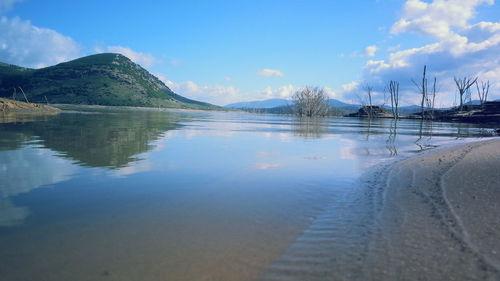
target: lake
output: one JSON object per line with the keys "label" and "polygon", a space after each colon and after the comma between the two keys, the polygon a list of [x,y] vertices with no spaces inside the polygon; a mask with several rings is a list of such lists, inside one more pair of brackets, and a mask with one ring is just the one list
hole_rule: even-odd
{"label": "lake", "polygon": [[363,174],[379,167],[437,146],[480,138],[492,134],[489,127],[470,124],[433,123],[416,120],[365,120],[346,118],[303,120],[288,116],[206,112],[168,111],[117,111],[63,112],[57,115],[0,115],[0,274],[3,280],[285,280],[298,269],[306,276],[322,264],[330,263],[338,269],[339,279],[351,275],[362,260],[362,253],[378,202],[377,191],[360,184]]}

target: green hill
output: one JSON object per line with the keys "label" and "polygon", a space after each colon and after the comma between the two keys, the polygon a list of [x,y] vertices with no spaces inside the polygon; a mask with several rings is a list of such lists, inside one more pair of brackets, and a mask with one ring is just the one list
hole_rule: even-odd
{"label": "green hill", "polygon": [[24,99],[18,87],[22,87],[30,102],[44,103],[48,101],[52,104],[80,104],[118,106],[130,106],[155,107],[205,109],[220,109],[214,105],[189,99],[176,94],[172,91],[162,82],[143,68],[126,57],[119,54],[106,53],[84,57],[71,61],[40,69],[31,69],[0,63],[0,97],[7,97],[12,98],[13,93],[18,100]]}

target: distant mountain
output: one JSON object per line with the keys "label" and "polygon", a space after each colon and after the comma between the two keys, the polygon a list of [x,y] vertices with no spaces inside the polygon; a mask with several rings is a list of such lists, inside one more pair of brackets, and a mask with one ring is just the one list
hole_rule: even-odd
{"label": "distant mountain", "polygon": [[[269,99],[265,100],[259,101],[242,102],[230,104],[225,106],[227,108],[240,109],[253,112],[268,113],[278,113],[289,114],[293,113],[293,101],[284,99]],[[357,112],[362,106],[358,104],[351,104],[340,101],[336,99],[329,99],[329,103],[335,110],[340,115],[344,115]],[[399,111],[401,114],[408,115],[420,112],[421,110],[420,106],[416,105],[410,105],[408,106],[400,106]],[[390,106],[385,105],[384,107],[386,110],[390,110]]]}
{"label": "distant mountain", "polygon": [[[238,109],[268,109],[278,107],[284,107],[293,104],[293,101],[285,99],[266,99],[268,100],[257,101],[241,102],[229,104],[223,107],[229,108]],[[359,105],[354,105],[342,102],[338,100],[334,99],[329,99],[330,105],[336,107],[350,107],[354,106],[359,108]]]}
{"label": "distant mountain", "polygon": [[292,103],[292,101],[291,100],[283,99],[269,99],[265,100],[259,101],[239,102],[230,104],[224,106],[225,108],[242,109],[249,109],[268,108],[272,108],[277,107],[286,106]]}
{"label": "distant mountain", "polygon": [[463,104],[468,105],[479,105],[481,104],[480,100],[473,100],[469,101]]}
{"label": "distant mountain", "polygon": [[121,106],[134,106],[180,108],[211,109],[221,108],[207,103],[189,99],[176,94],[161,81],[146,70],[123,55],[111,53],[106,53],[84,57],[71,61],[40,69],[30,69],[4,63],[0,63],[0,97],[13,97],[22,101],[24,97],[20,90],[20,86],[24,91],[29,101],[41,103],[49,102],[53,104],[58,103]]}
{"label": "distant mountain", "polygon": [[[421,106],[415,105],[411,105],[407,106],[402,106],[398,108],[399,113],[401,114],[408,115],[416,113],[421,112]],[[390,106],[386,106],[386,107],[389,111],[391,107]]]}
{"label": "distant mountain", "polygon": [[329,99],[329,104],[334,107],[349,107],[353,106],[360,107],[360,105],[346,103],[338,100],[336,99]]}

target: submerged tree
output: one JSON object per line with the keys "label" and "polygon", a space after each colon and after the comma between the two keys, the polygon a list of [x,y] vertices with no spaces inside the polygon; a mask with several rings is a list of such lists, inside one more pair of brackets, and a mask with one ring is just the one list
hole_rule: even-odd
{"label": "submerged tree", "polygon": [[466,77],[462,78],[458,78],[454,77],[454,80],[456,84],[459,93],[460,99],[460,103],[459,110],[462,110],[464,102],[464,96],[468,93],[470,93],[469,90],[471,86],[475,84],[478,78]]}
{"label": "submerged tree", "polygon": [[429,110],[430,108],[430,114],[432,119],[434,117],[435,101],[437,89],[437,79],[438,78],[434,77],[432,93],[426,93],[426,105]]}
{"label": "submerged tree", "polygon": [[477,80],[476,81],[476,85],[477,91],[479,98],[480,104],[483,105],[487,100],[487,98],[490,86],[489,80],[485,82],[481,81],[481,89]]}
{"label": "submerged tree", "polygon": [[301,89],[294,94],[293,99],[295,109],[295,113],[300,116],[307,117],[324,116],[328,115],[330,107],[329,103],[329,99],[327,94],[323,88],[317,87],[306,87]]}
{"label": "submerged tree", "polygon": [[399,115],[399,108],[398,110],[399,102],[399,82],[393,81],[391,80],[389,83],[388,87],[389,89],[391,101],[391,109],[394,119],[398,119]]}
{"label": "submerged tree", "polygon": [[[417,88],[419,92],[421,95],[421,105],[420,103],[421,111],[421,119],[424,119],[427,112],[430,112],[432,116],[434,113],[434,107],[436,94],[437,88],[436,90],[437,78],[435,77],[434,76],[432,93],[429,93],[429,89],[428,82],[426,75],[426,72],[427,68],[424,64],[423,74],[422,79],[420,83],[418,83],[414,80],[412,80],[412,81]],[[426,109],[427,107],[428,111],[426,112],[425,108]]]}
{"label": "submerged tree", "polygon": [[412,79],[412,81],[417,88],[421,95],[421,118],[424,119],[424,107],[425,109],[424,103],[427,98],[427,94],[428,88],[426,74],[426,65],[424,65],[422,80],[420,84],[416,82],[416,81]]}
{"label": "submerged tree", "polygon": [[373,86],[369,85],[364,85],[362,89],[366,92],[368,104],[367,102],[368,107],[367,105],[366,107],[366,101],[363,105],[365,108],[369,118],[371,118],[373,114],[372,113],[373,108],[372,105],[372,96]]}

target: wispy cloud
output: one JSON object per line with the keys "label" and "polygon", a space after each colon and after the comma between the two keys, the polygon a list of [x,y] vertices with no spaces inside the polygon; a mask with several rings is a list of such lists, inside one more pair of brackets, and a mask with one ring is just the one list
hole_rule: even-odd
{"label": "wispy cloud", "polygon": [[278,168],[282,166],[280,163],[258,163],[255,165],[256,169],[262,170],[266,170]]}
{"label": "wispy cloud", "polygon": [[370,45],[372,46],[367,46],[365,49],[365,56],[370,57],[371,57],[375,56],[378,49],[378,47],[374,45]]}
{"label": "wispy cloud", "polygon": [[154,57],[153,55],[132,50],[131,48],[120,46],[108,46],[104,48],[99,47],[95,47],[94,50],[97,53],[102,53],[106,52],[117,53],[121,54],[127,57],[136,63],[146,68],[148,68],[154,65],[159,63],[159,60]]}
{"label": "wispy cloud", "polygon": [[283,72],[279,70],[269,69],[263,69],[258,72],[258,75],[266,77],[280,77],[284,76],[284,74]]}
{"label": "wispy cloud", "polygon": [[347,92],[352,91],[358,88],[359,86],[359,82],[355,81],[348,83],[342,85],[341,88],[343,92]]}
{"label": "wispy cloud", "polygon": [[241,101],[241,94],[239,89],[233,86],[215,85],[200,85],[192,81],[179,82],[175,82],[171,80],[166,76],[159,73],[154,74],[172,90],[178,94],[189,98],[206,102],[219,105],[223,105],[235,102]]}
{"label": "wispy cloud", "polygon": [[260,151],[256,153],[258,154],[257,155],[261,157],[275,157],[280,156],[281,153],[280,152],[272,151]]}
{"label": "wispy cloud", "polygon": [[[1,17],[0,20],[0,55],[0,61],[27,67],[39,68],[49,66],[76,58],[80,55],[80,46],[71,38],[63,35],[53,30],[35,26],[29,21],[21,19],[17,17],[10,19],[6,17]],[[4,3],[1,5],[8,5]]]}
{"label": "wispy cloud", "polygon": [[12,9],[12,8],[15,4],[24,1],[22,0],[0,0],[0,13],[3,13],[8,11]]}
{"label": "wispy cloud", "polygon": [[[294,94],[302,88],[295,86],[291,84],[287,84],[279,87],[272,87],[268,86],[254,96],[256,100],[272,99],[276,98],[287,99],[292,99]],[[333,90],[333,89],[328,87],[324,87],[325,92],[330,98],[334,98],[338,96],[338,91]]]}
{"label": "wispy cloud", "polygon": [[296,87],[290,84],[275,88],[269,86],[267,87],[258,94],[258,99],[268,99],[277,98],[290,99],[293,95],[297,89]]}

